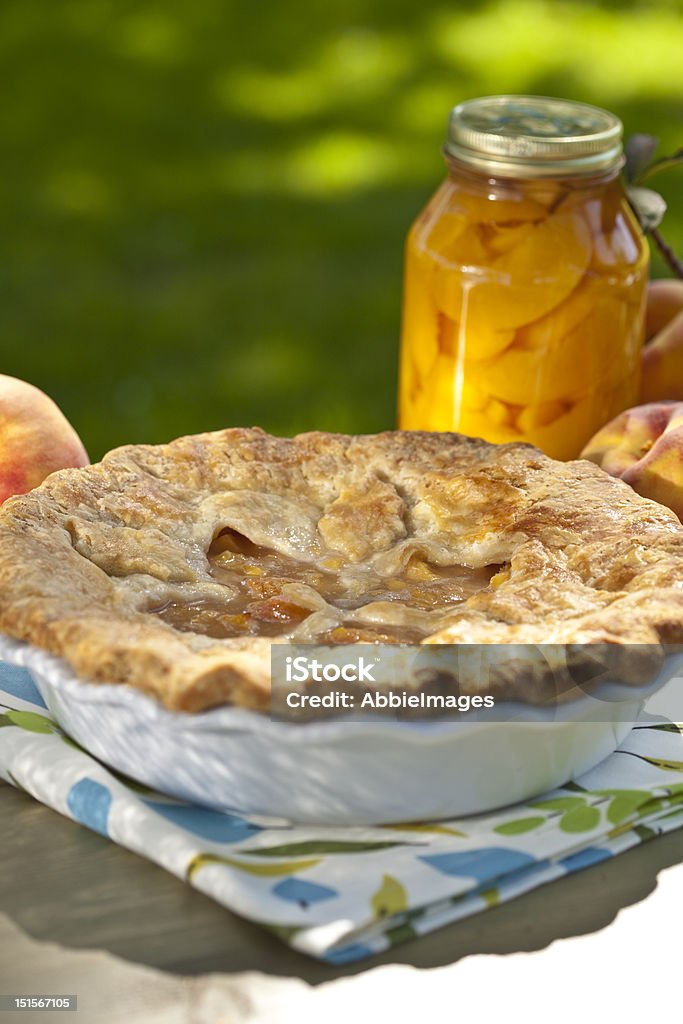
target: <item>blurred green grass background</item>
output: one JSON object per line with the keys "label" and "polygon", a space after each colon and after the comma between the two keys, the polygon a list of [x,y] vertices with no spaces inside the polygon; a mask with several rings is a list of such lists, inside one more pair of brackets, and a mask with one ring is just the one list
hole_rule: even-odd
{"label": "blurred green grass background", "polygon": [[[5,0],[0,9],[0,48],[5,85],[0,190],[2,211],[0,371],[30,380],[53,395],[77,428],[94,458],[118,443],[165,440],[182,433],[255,422],[279,434],[314,428],[369,432],[394,425],[403,239],[410,223],[444,174],[440,151],[448,109],[464,98],[498,92],[526,92],[570,97],[602,105],[620,114],[627,130],[658,134],[663,152],[683,146],[683,8],[680,2],[595,3],[512,0],[454,4],[379,0],[241,4],[231,0],[128,2],[124,0]],[[683,251],[683,171],[673,170],[656,180],[671,206],[662,230]],[[667,274],[655,260],[655,276]]]}

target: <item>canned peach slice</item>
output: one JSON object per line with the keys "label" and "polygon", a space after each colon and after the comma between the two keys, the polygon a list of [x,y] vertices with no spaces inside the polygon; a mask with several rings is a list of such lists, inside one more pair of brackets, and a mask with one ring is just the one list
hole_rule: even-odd
{"label": "canned peach slice", "polygon": [[463,384],[460,395],[460,400],[461,408],[465,410],[477,412],[484,410],[490,398],[478,385],[473,378],[475,375],[469,374],[464,377]]}
{"label": "canned peach slice", "polygon": [[506,349],[514,340],[514,329],[499,330],[482,314],[473,314],[472,307],[475,303],[473,297],[477,288],[482,287],[476,277],[467,273],[467,269],[455,270],[436,264],[433,269],[432,290],[435,304],[441,314],[445,319],[441,328],[448,328],[448,323],[457,324],[457,331],[450,330],[446,331],[450,344],[457,339],[457,344],[470,359],[486,359]]}
{"label": "canned peach slice", "polygon": [[429,276],[433,297],[438,308],[453,320],[460,322],[465,312],[464,303],[468,292],[474,283],[486,279],[486,266],[490,261],[490,256],[482,240],[478,225],[469,225],[451,245],[438,252],[430,250],[423,250],[421,258]]}
{"label": "canned peach slice", "polygon": [[405,390],[401,395],[399,420],[401,429],[407,430],[426,429],[426,420],[429,415],[431,406],[430,397],[421,386],[409,395]]}
{"label": "canned peach slice", "polygon": [[457,426],[458,430],[470,436],[477,437],[483,437],[494,443],[505,443],[522,440],[520,433],[512,427],[493,423],[487,414],[487,410],[479,412],[463,409]]}
{"label": "canned peach slice", "polygon": [[574,288],[585,272],[591,255],[591,237],[589,229],[583,220],[570,214],[557,214],[540,223],[516,246],[491,263],[492,277],[486,277],[472,289],[470,313],[482,319],[486,317],[494,328],[501,330],[516,328],[539,318],[561,303]]}
{"label": "canned peach slice", "polygon": [[493,329],[487,321],[480,317],[469,316],[465,307],[464,316],[465,329],[460,331],[460,344],[464,352],[465,358],[472,361],[487,359],[506,350],[515,340],[515,330],[502,331]]}
{"label": "canned peach slice", "polygon": [[432,239],[431,235],[426,236],[423,247],[425,252],[434,260],[439,267],[445,267],[451,271],[455,266],[459,269],[470,267],[478,267],[487,262],[488,256],[482,235],[482,230],[478,224],[465,224],[460,232],[451,236],[448,242],[442,241],[438,247],[432,244]]}
{"label": "canned peach slice", "polygon": [[471,226],[463,216],[452,214],[444,213],[439,219],[429,225],[423,226],[416,234],[415,243],[418,249],[424,250],[431,255],[439,256],[446,253],[450,250],[457,251],[458,240],[466,231]]}
{"label": "canned peach slice", "polygon": [[448,430],[453,428],[455,399],[455,361],[447,355],[440,353],[424,385],[424,391],[429,407],[427,414],[428,429],[439,430]]}
{"label": "canned peach slice", "polygon": [[540,425],[525,432],[525,440],[539,447],[553,458],[563,460],[575,458],[577,444],[590,438],[596,428],[596,413],[594,395],[590,394],[565,407],[565,412],[547,425]]}
{"label": "canned peach slice", "polygon": [[477,364],[478,383],[493,396],[513,404],[536,404],[576,398],[590,390],[596,383],[616,378],[623,374],[624,342],[626,335],[626,306],[617,300],[605,298],[593,308],[592,314],[550,346],[524,349],[514,345],[499,356]]}
{"label": "canned peach slice", "polygon": [[490,399],[486,408],[486,413],[491,422],[497,426],[501,426],[517,428],[517,419],[522,410],[522,406],[504,402],[494,397]]}
{"label": "canned peach slice", "polygon": [[[636,373],[633,378],[623,379],[615,383],[611,391],[603,395],[598,394],[598,398],[602,398],[602,404],[597,407],[595,432],[599,427],[607,422],[619,412],[637,405],[640,391],[640,374]],[[640,369],[640,362],[638,358],[637,363],[638,369]]]}
{"label": "canned peach slice", "polygon": [[512,224],[504,225],[496,224],[488,226],[489,230],[484,235],[484,241],[494,259],[516,247],[530,235],[534,228],[534,222],[525,222],[520,224]]}
{"label": "canned peach slice", "polygon": [[409,251],[407,255],[407,270],[404,290],[403,321],[404,356],[408,355],[412,361],[419,376],[424,377],[431,370],[438,353],[437,338],[438,334],[437,311],[434,301],[427,284],[427,279],[423,268]]}
{"label": "canned peach slice", "polygon": [[532,185],[527,181],[528,191],[535,202],[541,204],[548,211],[555,212],[570,193],[567,185],[550,179],[539,179],[534,181]]}
{"label": "canned peach slice", "polygon": [[455,362],[444,355],[440,355],[429,375],[421,382],[414,395],[402,397],[400,413],[400,424],[402,429],[454,430]]}
{"label": "canned peach slice", "polygon": [[458,350],[459,329],[459,325],[444,313],[437,312],[436,323],[437,321],[437,345],[440,352],[451,357],[455,356]]}
{"label": "canned peach slice", "polygon": [[558,400],[526,406],[521,412],[518,418],[517,423],[521,431],[526,434],[540,427],[547,426],[562,416],[566,414],[571,406]]}
{"label": "canned peach slice", "polygon": [[565,299],[549,313],[537,320],[523,326],[516,333],[515,344],[525,348],[544,347],[554,345],[591,313],[596,302],[605,291],[605,282],[587,273]]}
{"label": "canned peach slice", "polygon": [[414,364],[408,346],[404,344],[400,356],[400,378],[399,411],[401,418],[406,404],[414,401],[421,386],[421,379]]}
{"label": "canned peach slice", "polygon": [[559,459],[567,459],[576,457],[576,444],[580,441],[584,444],[592,437],[599,428],[619,411],[633,405],[636,400],[637,390],[631,383],[621,380],[610,389],[598,384],[597,388],[567,407],[563,415],[550,423],[530,430],[526,436],[531,443],[535,444],[552,456]]}
{"label": "canned peach slice", "polygon": [[539,221],[546,217],[548,211],[543,204],[512,190],[507,190],[501,196],[469,193],[460,189],[452,195],[448,204],[448,211],[464,216],[470,221],[484,224],[488,223],[522,221]]}

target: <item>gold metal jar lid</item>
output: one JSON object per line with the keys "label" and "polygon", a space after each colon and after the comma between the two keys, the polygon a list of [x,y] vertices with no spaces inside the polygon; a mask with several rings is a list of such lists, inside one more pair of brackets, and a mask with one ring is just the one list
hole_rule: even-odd
{"label": "gold metal jar lid", "polygon": [[583,103],[547,97],[502,95],[469,100],[456,106],[450,114],[445,152],[457,159],[494,176],[523,177],[566,176],[597,174],[620,167],[623,162],[621,121],[608,111]]}

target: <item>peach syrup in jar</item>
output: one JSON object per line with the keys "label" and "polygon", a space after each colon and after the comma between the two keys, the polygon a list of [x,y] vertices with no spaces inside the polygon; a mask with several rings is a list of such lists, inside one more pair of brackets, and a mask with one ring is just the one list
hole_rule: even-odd
{"label": "peach syrup in jar", "polygon": [[648,246],[629,206],[618,174],[623,163],[620,121],[609,112],[580,103],[541,97],[501,96],[466,101],[451,112],[445,155],[449,175],[410,229],[406,245],[398,422],[403,429],[452,430],[498,442],[527,441],[558,459],[574,459],[597,429],[622,410],[637,403],[648,262]]}

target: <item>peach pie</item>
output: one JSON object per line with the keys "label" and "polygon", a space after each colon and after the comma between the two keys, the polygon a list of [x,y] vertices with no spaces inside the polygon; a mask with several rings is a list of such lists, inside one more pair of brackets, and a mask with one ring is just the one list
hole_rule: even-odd
{"label": "peach pie", "polygon": [[[673,514],[587,462],[558,463],[525,444],[494,445],[456,434],[405,432],[356,437],[313,432],[290,439],[272,437],[258,429],[228,429],[153,446],[129,446],[112,451],[98,465],[55,473],[31,493],[10,499],[0,511],[0,630],[62,656],[85,681],[131,684],[173,709],[196,711],[227,703],[265,710],[269,702],[272,643],[569,644],[650,645],[654,649],[683,638],[683,527]],[[524,697],[525,678],[516,673],[500,681],[498,697]]]}

